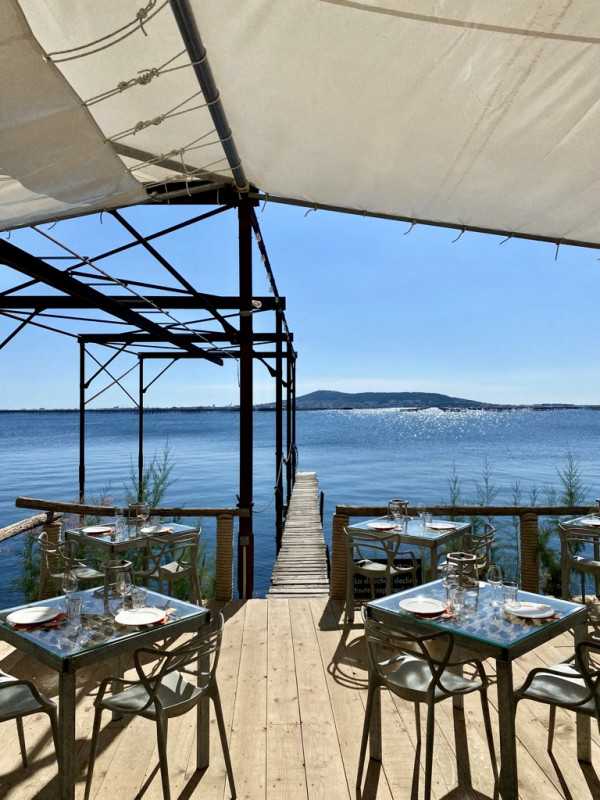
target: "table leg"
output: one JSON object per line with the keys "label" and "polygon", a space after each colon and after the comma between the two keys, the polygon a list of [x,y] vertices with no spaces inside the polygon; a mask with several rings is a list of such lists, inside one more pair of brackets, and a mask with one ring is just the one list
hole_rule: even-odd
{"label": "table leg", "polygon": [[516,745],[516,734],[514,712],[512,666],[510,662],[496,660],[500,748],[501,765],[500,774],[500,794],[503,800],[518,800],[518,783]]}
{"label": "table leg", "polygon": [[430,559],[431,557],[429,572],[429,581],[433,581],[436,580],[437,576],[438,552],[437,546],[433,545],[431,548],[431,552]]}
{"label": "table leg", "polygon": [[381,689],[377,689],[374,693],[373,702],[370,720],[369,741],[369,757],[377,761],[382,761],[382,755],[381,720]]}
{"label": "table leg", "polygon": [[75,740],[75,720],[76,688],[75,673],[59,673],[59,704],[58,715],[59,739],[58,770],[59,796],[60,800],[74,800],[75,792],[74,760]]}

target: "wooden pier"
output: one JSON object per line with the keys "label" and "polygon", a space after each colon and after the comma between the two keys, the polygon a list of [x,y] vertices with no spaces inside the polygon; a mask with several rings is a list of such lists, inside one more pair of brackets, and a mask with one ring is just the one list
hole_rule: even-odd
{"label": "wooden pier", "polygon": [[282,544],[273,570],[268,597],[325,597],[329,595],[329,582],[327,560],[327,552],[320,515],[317,478],[315,472],[298,472],[296,477],[290,501],[282,538]]}

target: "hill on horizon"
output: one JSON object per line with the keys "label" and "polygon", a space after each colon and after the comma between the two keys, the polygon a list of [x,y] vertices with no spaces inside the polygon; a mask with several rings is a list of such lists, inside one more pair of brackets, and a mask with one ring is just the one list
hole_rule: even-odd
{"label": "hill on horizon", "polygon": [[[416,392],[372,392],[350,393],[328,390],[318,390],[296,398],[296,410],[308,410],[350,408],[441,408],[488,407],[493,404],[453,397],[438,393]],[[256,406],[264,409],[275,408],[274,402]]]}

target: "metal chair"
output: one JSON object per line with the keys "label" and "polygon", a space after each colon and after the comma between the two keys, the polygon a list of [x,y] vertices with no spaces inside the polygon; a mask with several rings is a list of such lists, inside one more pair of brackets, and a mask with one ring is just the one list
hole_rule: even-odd
{"label": "metal chair", "polygon": [[577,644],[573,655],[565,661],[551,667],[539,667],[530,671],[525,681],[514,693],[514,713],[516,717],[518,702],[525,699],[543,703],[550,706],[547,748],[548,753],[552,751],[556,711],[559,707],[596,718],[600,731],[600,668],[590,668],[589,663],[590,650],[600,656],[600,641],[589,639]]}
{"label": "metal chair", "polygon": [[[413,775],[418,776],[421,743],[420,704],[425,703],[427,710],[425,756],[425,775],[424,800],[429,800],[431,793],[434,733],[434,705],[444,700],[478,691],[480,695],[485,729],[495,782],[498,778],[487,693],[490,684],[481,661],[474,659],[451,661],[454,640],[453,633],[444,631],[420,636],[392,628],[381,622],[366,618],[365,623],[365,633],[369,656],[369,673],[368,692],[360,751],[356,787],[360,792],[375,696],[378,691],[385,688],[401,699],[414,703],[417,735],[417,747]],[[454,670],[469,665],[473,668],[477,678],[466,677]]]}
{"label": "metal chair", "polygon": [[468,532],[463,535],[462,550],[466,552],[477,556],[475,567],[479,578],[487,571],[488,566],[491,562],[491,552],[496,534],[496,528],[489,523],[485,523],[483,533],[478,533]]}
{"label": "metal chair", "polygon": [[[196,707],[202,698],[207,697],[213,701],[232,799],[236,797],[232,768],[216,675],[224,624],[223,614],[219,614],[216,624],[208,633],[198,633],[184,644],[170,650],[158,650],[150,648],[140,648],[134,652],[134,663],[138,678],[132,681],[116,677],[108,677],[101,682],[95,702],[95,713],[84,799],[89,798],[96,755],[102,712],[106,709],[121,715],[137,715],[155,722],[163,793],[164,800],[170,800],[170,792],[167,753],[168,720],[184,714]],[[193,675],[197,678],[193,683],[186,680],[185,675]],[[113,693],[106,696],[109,687]]]}
{"label": "metal chair", "polygon": [[[72,572],[80,583],[104,582],[104,573],[96,569],[94,565],[98,564],[98,559],[84,559],[76,556],[77,547],[75,543],[68,541],[59,544],[49,541],[47,533],[43,531],[37,538],[41,556],[44,566],[43,574],[51,579],[59,592],[62,591],[62,582],[66,572]],[[40,592],[44,589],[40,584]]]}
{"label": "metal chair", "polygon": [[15,678],[0,669],[0,721],[15,719],[16,723],[23,766],[27,768],[28,764],[22,717],[42,712],[48,714],[50,720],[55,749],[58,754],[58,725],[56,704],[44,695],[40,693],[34,683],[28,680]]}
{"label": "metal chair", "polygon": [[586,575],[594,575],[596,596],[600,593],[599,585],[600,573],[600,528],[595,528],[580,526],[572,526],[567,523],[562,523],[558,525],[561,545],[562,598],[570,599],[570,581],[572,569],[580,573],[582,601],[585,605],[585,591]]}
{"label": "metal chair", "polygon": [[163,594],[165,582],[170,596],[173,582],[186,578],[190,579],[190,600],[199,605],[202,598],[198,572],[199,532],[190,533],[186,532],[181,534],[165,534],[161,536],[150,537],[148,541],[147,560],[144,567],[134,571],[134,578],[140,579],[145,583],[151,580],[158,582],[158,590]]}
{"label": "metal chair", "polygon": [[[375,599],[376,594],[375,585],[377,580],[385,579],[387,596],[393,592],[393,579],[400,574],[412,574],[412,585],[417,585],[417,563],[413,551],[400,551],[401,541],[399,535],[394,533],[383,535],[366,531],[350,531],[345,528],[347,562],[345,619],[348,624],[354,621],[354,576],[358,574],[366,577],[370,580],[371,599]],[[409,565],[397,563],[398,559],[409,561]]]}

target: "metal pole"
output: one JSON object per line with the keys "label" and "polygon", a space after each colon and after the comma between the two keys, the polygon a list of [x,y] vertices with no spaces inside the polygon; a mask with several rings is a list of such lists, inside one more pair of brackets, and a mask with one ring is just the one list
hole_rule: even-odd
{"label": "metal pole", "polygon": [[294,465],[292,430],[293,430],[292,419],[292,397],[293,375],[293,353],[291,345],[288,342],[287,351],[287,389],[286,412],[286,442],[287,450],[286,473],[287,493],[286,504],[289,505],[293,483]]}
{"label": "metal pole", "polygon": [[79,359],[79,502],[83,504],[85,496],[85,343],[80,340]]}
{"label": "metal pole", "polygon": [[238,592],[241,599],[252,598],[254,573],[254,541],[252,513],[253,499],[253,347],[252,290],[252,246],[251,205],[247,198],[242,198],[238,210],[239,238],[239,284],[240,306],[239,360],[240,378],[240,474],[239,507],[250,510],[250,516],[240,518],[238,540]]}
{"label": "metal pole", "polygon": [[144,379],[143,358],[138,355],[139,371],[139,388],[138,392],[139,396],[138,413],[138,484],[137,501],[142,502],[146,499],[142,495],[142,488],[144,464],[143,439],[144,415]]}
{"label": "metal pole", "polygon": [[282,343],[281,339],[282,327],[281,311],[276,311],[276,330],[277,334],[276,349],[275,384],[275,402],[276,406],[275,435],[275,461],[276,475],[275,498],[276,524],[276,552],[279,553],[282,544],[283,526],[283,404]]}

